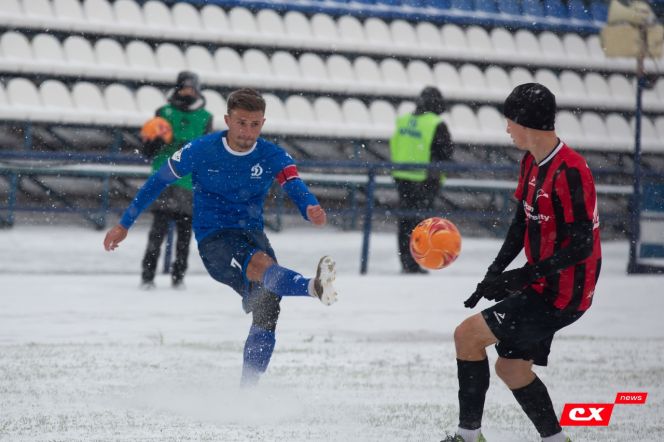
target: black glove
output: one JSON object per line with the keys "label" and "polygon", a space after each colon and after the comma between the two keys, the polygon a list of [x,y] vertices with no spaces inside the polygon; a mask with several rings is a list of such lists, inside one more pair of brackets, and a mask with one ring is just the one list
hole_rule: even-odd
{"label": "black glove", "polygon": [[481,298],[485,298],[489,300],[500,301],[509,296],[520,291],[529,283],[535,279],[532,270],[531,266],[527,265],[521,268],[508,271],[498,274],[487,273],[484,279],[478,284],[474,293],[464,302],[464,306],[468,308],[474,308]]}
{"label": "black glove", "polygon": [[156,138],[150,141],[145,141],[141,147],[141,154],[145,156],[146,158],[151,159],[155,156],[157,152],[161,150],[165,145],[164,140],[160,138]]}

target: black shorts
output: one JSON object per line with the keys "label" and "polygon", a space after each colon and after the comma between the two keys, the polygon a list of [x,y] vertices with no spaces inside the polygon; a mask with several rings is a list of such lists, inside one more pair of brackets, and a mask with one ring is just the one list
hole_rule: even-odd
{"label": "black shorts", "polygon": [[276,261],[276,257],[267,237],[262,230],[223,229],[207,236],[198,244],[199,254],[209,274],[216,280],[231,287],[242,296],[243,307],[246,312],[251,312],[255,306],[267,292],[260,283],[250,282],[246,277],[246,269],[251,258],[257,251],[262,251]]}
{"label": "black shorts", "polygon": [[537,292],[527,290],[522,293],[511,296],[481,312],[488,326],[497,339],[496,349],[499,356],[509,359],[516,359],[533,360],[534,364],[543,366],[547,365],[551,345],[555,332],[569,325],[582,316],[584,312],[571,312],[560,310],[549,304]]}

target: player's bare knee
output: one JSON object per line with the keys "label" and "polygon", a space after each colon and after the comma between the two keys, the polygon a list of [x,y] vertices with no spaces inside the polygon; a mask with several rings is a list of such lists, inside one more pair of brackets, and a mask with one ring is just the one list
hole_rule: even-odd
{"label": "player's bare knee", "polygon": [[518,359],[508,359],[500,357],[495,363],[495,370],[498,377],[511,389],[520,388],[527,385],[536,377],[532,369],[532,362]]}
{"label": "player's bare knee", "polygon": [[263,275],[266,269],[276,262],[268,255],[264,252],[258,250],[251,258],[247,266],[246,272],[246,276],[248,280],[258,282],[262,281]]}

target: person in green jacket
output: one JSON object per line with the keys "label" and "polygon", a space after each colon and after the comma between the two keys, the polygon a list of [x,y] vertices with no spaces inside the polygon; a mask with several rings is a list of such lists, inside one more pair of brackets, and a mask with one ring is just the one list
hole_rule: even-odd
{"label": "person in green jacket", "polygon": [[[441,119],[440,114],[445,111],[445,101],[440,91],[434,87],[425,87],[418,97],[415,112],[398,117],[394,134],[390,140],[391,159],[393,163],[410,164],[425,164],[451,160],[454,149],[447,126]],[[395,170],[391,173],[395,181],[400,201],[399,209],[412,211],[410,215],[398,217],[398,250],[403,273],[412,274],[424,274],[428,272],[421,268],[411,256],[409,247],[410,235],[413,229],[424,216],[427,211],[431,211],[443,177],[439,171],[415,170]]]}
{"label": "person in green jacket", "polygon": [[[188,265],[188,257],[191,238],[192,208],[192,185],[191,176],[187,175],[168,187],[152,205],[153,220],[148,239],[148,243],[142,263],[142,277],[141,288],[147,290],[155,288],[154,278],[161,246],[168,232],[169,226],[174,221],[177,233],[177,239],[175,247],[175,259],[171,267],[171,277],[172,287],[176,289],[184,289],[183,279]],[[168,103],[157,110],[155,115],[168,121],[172,129],[172,140],[165,142],[169,137],[158,137],[152,140],[144,140],[143,154],[152,160],[152,171],[156,171],[178,150],[186,143],[211,131],[213,117],[205,108],[205,99],[201,92],[199,77],[195,73],[184,71],[178,74],[176,84],[168,96]]]}

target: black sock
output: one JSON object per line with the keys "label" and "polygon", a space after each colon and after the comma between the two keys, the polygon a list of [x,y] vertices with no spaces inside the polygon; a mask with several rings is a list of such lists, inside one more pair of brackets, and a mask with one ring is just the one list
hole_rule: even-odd
{"label": "black sock", "polygon": [[459,390],[458,394],[460,410],[459,415],[460,427],[466,429],[473,430],[481,427],[481,423],[486,393],[489,386],[490,375],[488,359],[477,361],[465,361],[457,359]]}
{"label": "black sock", "polygon": [[535,426],[537,430],[543,438],[559,433],[562,429],[560,426],[549,395],[546,387],[537,376],[535,380],[526,386],[512,391],[515,397],[524,411]]}

